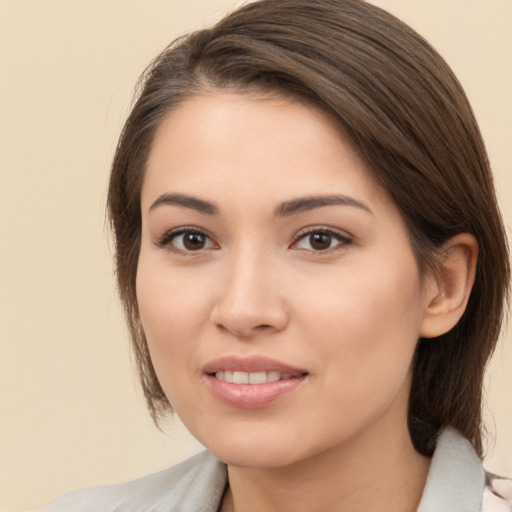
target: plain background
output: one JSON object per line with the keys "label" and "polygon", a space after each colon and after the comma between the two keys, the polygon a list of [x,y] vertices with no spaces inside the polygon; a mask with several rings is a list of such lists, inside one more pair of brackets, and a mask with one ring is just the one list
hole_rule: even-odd
{"label": "plain background", "polygon": [[[152,426],[134,375],[124,323],[114,289],[110,250],[105,226],[104,207],[109,166],[122,123],[128,113],[134,82],[147,63],[176,36],[205,26],[241,2],[223,0],[0,0],[0,333],[0,510],[22,511],[40,506],[71,489],[129,479],[171,465],[201,448],[174,419],[165,435]],[[507,226],[512,226],[512,0],[373,0],[413,26],[437,48],[457,73],[472,103],[486,141]],[[487,420],[491,433],[497,432],[495,449],[491,435],[488,462],[491,469],[512,473],[512,339],[507,335],[497,353],[489,373]]]}

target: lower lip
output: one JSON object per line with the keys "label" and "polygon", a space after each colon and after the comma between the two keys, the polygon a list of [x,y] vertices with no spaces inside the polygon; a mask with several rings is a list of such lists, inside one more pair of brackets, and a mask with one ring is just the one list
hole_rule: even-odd
{"label": "lower lip", "polygon": [[220,380],[211,375],[207,375],[206,378],[209,387],[214,395],[223,402],[235,407],[243,409],[255,409],[262,408],[271,404],[286,395],[296,390],[305,380],[308,375],[303,375],[299,377],[260,384],[234,384]]}

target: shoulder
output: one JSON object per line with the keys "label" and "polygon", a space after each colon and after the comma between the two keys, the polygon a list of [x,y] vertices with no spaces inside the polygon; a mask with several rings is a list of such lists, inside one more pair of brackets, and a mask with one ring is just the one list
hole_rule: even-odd
{"label": "shoulder", "polygon": [[206,512],[215,511],[222,497],[227,480],[225,465],[213,457],[209,452],[205,451],[173,467],[127,482],[115,485],[95,487],[72,492],[62,497],[52,504],[38,511],[41,512],[112,512],[116,511],[129,512],[152,512],[172,510]]}

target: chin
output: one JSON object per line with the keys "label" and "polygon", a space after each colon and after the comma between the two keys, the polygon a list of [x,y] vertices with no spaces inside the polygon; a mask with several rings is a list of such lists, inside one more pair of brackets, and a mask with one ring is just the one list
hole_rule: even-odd
{"label": "chin", "polygon": [[250,425],[240,422],[235,425],[219,425],[215,432],[210,431],[192,432],[195,437],[217,458],[227,464],[235,467],[261,469],[282,468],[307,460],[336,446],[344,437],[337,432],[334,440],[332,432],[328,433],[321,439],[320,435],[309,436],[307,431],[300,429],[294,429],[292,425],[270,425],[266,422]]}
{"label": "chin", "polygon": [[239,425],[240,428],[224,428],[219,426],[215,432],[191,432],[216,458],[227,464],[238,467],[253,468],[274,468],[286,466],[293,463],[302,458],[298,449],[301,445],[300,441],[294,439],[294,435],[288,431],[288,435],[278,432],[273,432],[266,428],[250,428],[246,425]]}
{"label": "chin", "polygon": [[264,443],[259,444],[255,443],[245,443],[241,445],[232,445],[228,447],[222,446],[215,446],[210,449],[214,456],[226,464],[231,466],[245,468],[264,469],[277,468],[287,466],[297,461],[300,455],[289,449],[285,449],[279,450],[272,446],[264,446]]}

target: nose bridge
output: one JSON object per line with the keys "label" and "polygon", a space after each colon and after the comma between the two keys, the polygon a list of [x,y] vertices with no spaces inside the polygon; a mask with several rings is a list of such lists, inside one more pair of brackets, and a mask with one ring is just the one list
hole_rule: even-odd
{"label": "nose bridge", "polygon": [[287,318],[282,296],[275,280],[277,263],[271,252],[266,247],[252,243],[241,243],[234,247],[227,258],[225,275],[218,301],[213,310],[212,319],[217,326],[240,337],[252,337],[262,332],[273,332],[283,329],[287,322]]}

